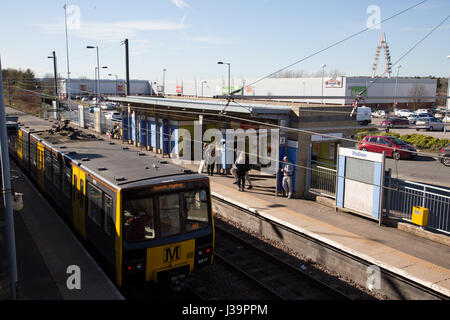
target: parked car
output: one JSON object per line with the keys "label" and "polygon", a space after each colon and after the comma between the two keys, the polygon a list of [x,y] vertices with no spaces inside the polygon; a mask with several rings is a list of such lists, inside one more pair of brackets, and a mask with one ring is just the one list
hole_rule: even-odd
{"label": "parked car", "polygon": [[364,106],[362,106],[357,108],[357,112],[356,119],[358,124],[362,125],[366,125],[370,123],[371,123],[371,108]]}
{"label": "parked car", "polygon": [[439,131],[444,129],[444,123],[442,120],[432,117],[434,118],[425,119],[427,118],[421,118],[416,121],[416,130],[418,131],[421,129],[426,129],[429,131],[437,130]]}
{"label": "parked car", "polygon": [[391,127],[389,128],[396,127],[408,127],[409,125],[409,120],[406,118],[389,118],[387,119],[382,121],[381,124],[382,126],[387,127]]}
{"label": "parked car", "polygon": [[419,109],[414,112],[418,114],[423,113],[427,113],[431,115],[434,115],[435,111],[434,109],[429,108],[425,109]]}
{"label": "parked car", "polygon": [[412,146],[401,140],[397,138],[390,136],[365,136],[362,141],[358,148],[359,150],[380,153],[385,152],[386,156],[392,157],[396,160],[403,159],[411,159],[418,154],[414,146]]}
{"label": "parked car", "polygon": [[442,119],[441,120],[445,118],[445,111],[440,111],[436,113],[435,114],[434,116],[438,119]]}
{"label": "parked car", "polygon": [[386,113],[387,114],[384,110],[378,110],[374,112],[373,111],[371,115],[373,116],[371,117],[378,118],[382,118],[386,117]]}
{"label": "parked car", "polygon": [[446,166],[450,167],[450,144],[440,150],[441,162]]}
{"label": "parked car", "polygon": [[111,120],[112,120],[113,117],[115,117],[117,118],[119,115],[121,119],[121,113],[117,111],[110,111],[105,114],[105,118]]}
{"label": "parked car", "polygon": [[105,110],[112,110],[116,109],[116,104],[112,103],[102,103],[100,107]]}
{"label": "parked car", "polygon": [[409,119],[410,124],[415,124],[417,120],[433,119],[434,117],[431,115],[427,113],[421,113],[419,114],[414,114],[407,118]]}
{"label": "parked car", "polygon": [[407,117],[414,113],[414,112],[408,109],[402,109],[398,110],[393,114],[397,117]]}

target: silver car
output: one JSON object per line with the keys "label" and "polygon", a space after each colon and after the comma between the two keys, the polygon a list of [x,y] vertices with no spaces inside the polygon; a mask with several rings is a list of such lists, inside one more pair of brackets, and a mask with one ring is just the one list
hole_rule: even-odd
{"label": "silver car", "polygon": [[440,131],[444,129],[444,122],[441,120],[436,118],[432,118],[424,119],[426,118],[421,118],[416,121],[416,130],[423,129],[428,129],[426,130],[431,131],[435,130]]}

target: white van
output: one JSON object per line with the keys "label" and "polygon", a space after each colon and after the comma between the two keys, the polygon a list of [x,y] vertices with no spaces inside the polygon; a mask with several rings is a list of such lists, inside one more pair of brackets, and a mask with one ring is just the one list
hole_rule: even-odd
{"label": "white van", "polygon": [[371,108],[369,107],[363,106],[357,108],[357,112],[356,119],[358,124],[363,125],[369,125],[367,124],[371,123]]}

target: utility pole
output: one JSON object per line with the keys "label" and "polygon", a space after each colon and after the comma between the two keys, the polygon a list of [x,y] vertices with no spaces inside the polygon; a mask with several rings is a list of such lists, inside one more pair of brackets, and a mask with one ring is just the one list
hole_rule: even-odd
{"label": "utility pole", "polygon": [[14,301],[16,298],[16,287],[18,279],[17,272],[17,265],[16,254],[15,239],[14,220],[11,194],[12,190],[11,187],[10,168],[7,137],[6,122],[6,112],[4,102],[3,83],[1,62],[0,58],[0,132],[1,154],[1,165],[3,190],[2,190],[5,208],[5,224],[8,249],[8,256],[10,273],[11,295]]}
{"label": "utility pole", "polygon": [[67,21],[67,8],[66,3],[63,7],[65,11],[65,26],[66,42],[66,46],[67,66],[67,74],[66,89],[66,93],[68,101],[69,110],[71,111],[72,110],[71,105],[70,85],[70,80],[69,61],[69,55],[68,40]]}
{"label": "utility pole", "polygon": [[10,81],[9,79],[7,80],[8,86],[8,102],[10,107],[12,106],[11,101],[11,92]]}
{"label": "utility pole", "polygon": [[[50,59],[53,59],[54,69],[54,78],[55,96],[55,101],[56,107],[57,119],[59,119],[59,110],[60,112],[59,103],[58,87],[57,78],[57,60],[56,56],[55,51],[53,51],[51,56],[47,57]],[[67,86],[67,83],[66,84]]]}
{"label": "utility pole", "polygon": [[129,52],[128,39],[125,39],[124,41],[125,47],[126,65],[126,96],[131,95],[130,87],[129,68]]}

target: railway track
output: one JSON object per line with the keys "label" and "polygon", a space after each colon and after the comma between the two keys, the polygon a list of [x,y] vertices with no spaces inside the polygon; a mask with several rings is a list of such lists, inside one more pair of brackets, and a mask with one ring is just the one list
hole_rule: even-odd
{"label": "railway track", "polygon": [[215,225],[216,233],[215,258],[224,263],[244,277],[254,282],[260,288],[268,293],[273,299],[288,300],[335,300],[350,299],[348,296],[325,283],[317,279],[313,278],[299,266],[294,266],[290,264],[241,237],[234,232],[232,228],[225,226],[227,225],[217,220]]}
{"label": "railway track", "polygon": [[[273,241],[278,242],[280,238],[287,243],[288,251],[299,252],[306,252],[301,254],[321,264],[333,274],[342,273],[344,279],[342,285],[338,284],[333,287],[337,288],[342,287],[342,292],[351,299],[429,299],[448,300],[448,297],[417,282],[380,267],[383,290],[375,292],[368,293],[358,281],[358,277],[366,279],[366,269],[371,266],[371,263],[361,258],[343,251],[330,245],[271,220],[263,217],[253,212],[220,198],[213,196],[213,202],[214,210],[221,212],[216,217],[216,221],[222,217],[238,225],[238,228],[244,227],[246,233],[258,226],[259,230],[272,230],[273,234],[264,234],[264,241]],[[362,269],[364,274],[360,274]],[[228,214],[223,215],[224,211]],[[325,279],[325,282],[330,282]],[[347,289],[345,284],[347,282]]]}

